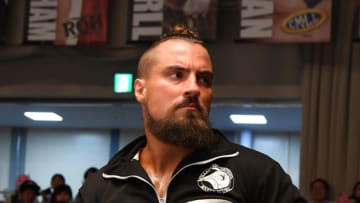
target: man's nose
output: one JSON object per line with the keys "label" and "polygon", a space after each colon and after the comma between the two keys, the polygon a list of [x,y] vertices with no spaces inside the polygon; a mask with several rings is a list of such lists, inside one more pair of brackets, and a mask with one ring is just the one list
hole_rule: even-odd
{"label": "man's nose", "polygon": [[200,90],[199,83],[198,83],[196,75],[190,75],[186,81],[185,88],[185,96],[190,96],[194,97],[194,96],[198,97],[200,94]]}

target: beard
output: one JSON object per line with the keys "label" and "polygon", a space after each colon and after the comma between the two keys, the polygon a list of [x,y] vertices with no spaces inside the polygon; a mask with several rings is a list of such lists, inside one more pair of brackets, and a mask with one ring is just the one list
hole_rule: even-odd
{"label": "beard", "polygon": [[[156,119],[151,116],[147,108],[145,108],[146,122],[147,126],[154,136],[163,142],[169,144],[185,147],[197,148],[206,146],[214,142],[215,136],[211,127],[208,120],[208,111],[207,111],[199,105],[197,98],[191,98],[189,97],[179,104],[174,106],[175,108],[170,109],[164,119]],[[177,109],[190,103],[193,104],[194,103],[199,112],[189,110],[185,112],[185,114],[181,116],[177,116],[172,113]]]}

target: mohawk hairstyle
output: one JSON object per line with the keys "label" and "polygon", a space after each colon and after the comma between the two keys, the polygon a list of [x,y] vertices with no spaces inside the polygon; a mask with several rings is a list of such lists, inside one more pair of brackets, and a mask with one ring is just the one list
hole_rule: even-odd
{"label": "mohawk hairstyle", "polygon": [[192,30],[183,24],[176,24],[170,31],[170,33],[166,33],[161,36],[159,40],[154,43],[157,44],[170,39],[177,39],[175,38],[181,39],[188,40],[193,42],[202,44],[203,43],[202,40],[201,41],[197,32]]}
{"label": "mohawk hairstyle", "polygon": [[149,52],[155,48],[157,46],[163,42],[173,39],[178,39],[187,41],[203,45],[203,42],[199,39],[198,34],[198,33],[190,29],[184,25],[182,24],[176,24],[171,30],[169,33],[166,33],[161,36],[159,40],[155,41],[143,54],[140,58],[138,66],[138,77],[142,77],[147,74],[148,68],[146,68],[152,60],[150,56],[149,57]]}

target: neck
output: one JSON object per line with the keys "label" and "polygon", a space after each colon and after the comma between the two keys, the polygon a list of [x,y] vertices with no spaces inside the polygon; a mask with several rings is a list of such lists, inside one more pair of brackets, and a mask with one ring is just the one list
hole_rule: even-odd
{"label": "neck", "polygon": [[152,168],[155,172],[160,173],[164,173],[173,172],[179,163],[188,155],[194,150],[192,149],[184,147],[168,144],[161,141],[152,135],[147,135],[147,143],[142,152],[140,157],[141,163],[148,167]]}
{"label": "neck", "polygon": [[160,196],[164,196],[163,195],[174,172],[176,168],[183,159],[194,150],[178,146],[167,144],[162,142],[152,135],[146,135],[147,143],[143,150],[140,154],[140,162],[155,186]]}

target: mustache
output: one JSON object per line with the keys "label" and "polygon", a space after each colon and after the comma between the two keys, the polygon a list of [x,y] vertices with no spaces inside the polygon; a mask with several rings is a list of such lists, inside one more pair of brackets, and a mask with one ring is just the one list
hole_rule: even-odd
{"label": "mustache", "polygon": [[204,109],[200,104],[198,98],[196,97],[185,97],[185,99],[177,105],[176,104],[176,108],[179,108],[184,107],[190,105],[194,105],[197,110],[202,113],[204,113],[205,110]]}

